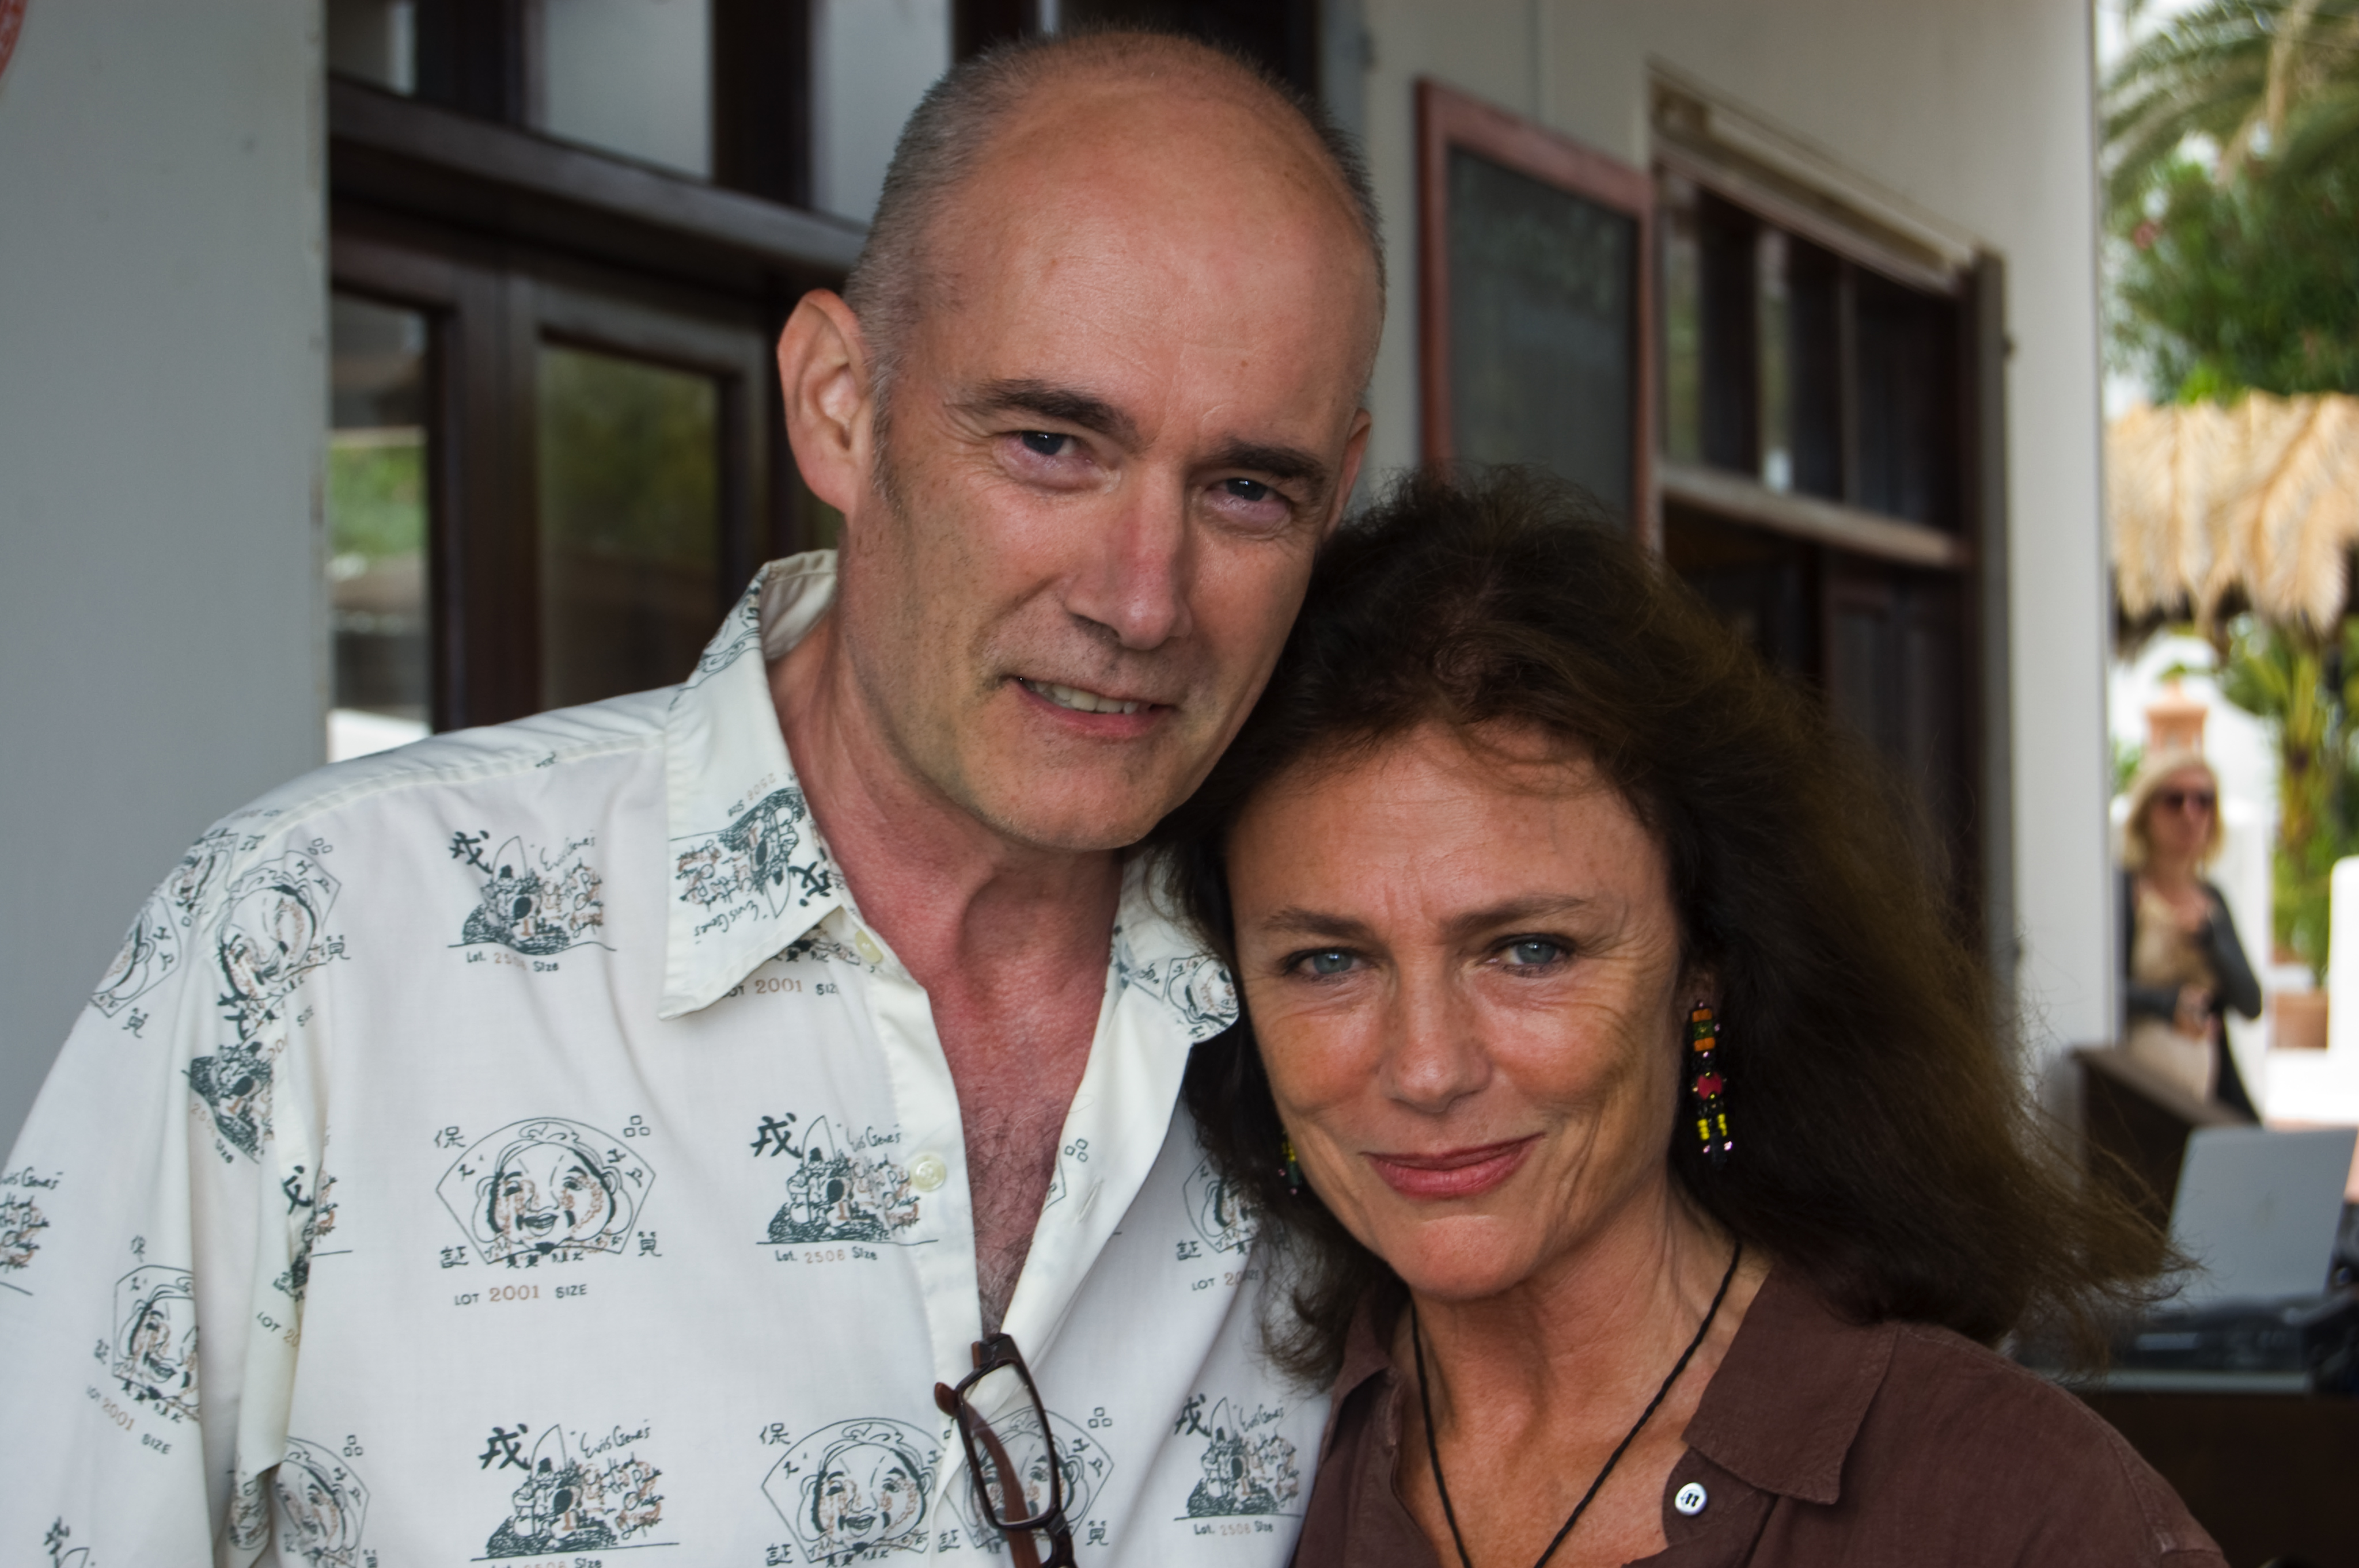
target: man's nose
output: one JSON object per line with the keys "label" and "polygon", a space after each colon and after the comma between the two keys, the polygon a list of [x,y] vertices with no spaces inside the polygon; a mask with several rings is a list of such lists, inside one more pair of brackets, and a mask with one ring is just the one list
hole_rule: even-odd
{"label": "man's nose", "polygon": [[1460,987],[1447,974],[1404,972],[1397,984],[1383,1071],[1384,1087],[1392,1098],[1414,1109],[1437,1115],[1485,1086],[1491,1071],[1488,1054],[1477,1037],[1474,1011]]}
{"label": "man's nose", "polygon": [[1064,603],[1072,613],[1110,629],[1124,650],[1147,651],[1189,635],[1193,626],[1189,597],[1192,585],[1193,546],[1187,512],[1188,490],[1184,477],[1143,474],[1117,490],[1111,515],[1100,513],[1093,521],[1093,532],[1082,546],[1081,563],[1069,580]]}

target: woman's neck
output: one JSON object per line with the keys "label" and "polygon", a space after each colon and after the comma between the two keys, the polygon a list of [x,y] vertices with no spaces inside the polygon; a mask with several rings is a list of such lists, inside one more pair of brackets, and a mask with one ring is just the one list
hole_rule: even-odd
{"label": "woman's neck", "polygon": [[[1684,1448],[1684,1433],[1768,1271],[1768,1260],[1748,1250],[1690,1362],[1641,1430],[1634,1429],[1704,1320],[1728,1269],[1734,1242],[1671,1189],[1666,1172],[1661,1190],[1624,1207],[1624,1217],[1516,1288],[1479,1303],[1416,1298],[1438,1463],[1428,1456],[1410,1314],[1403,1313],[1393,1354],[1407,1388],[1394,1483],[1405,1506],[1444,1563],[1455,1556],[1454,1532],[1478,1563],[1512,1567],[1538,1558],[1596,1476],[1604,1482],[1555,1562],[1562,1568],[1630,1562],[1662,1551],[1661,1493]],[[1453,1530],[1436,1472],[1446,1473],[1458,1527]]]}
{"label": "woman's neck", "polygon": [[2192,858],[2155,853],[2150,855],[2142,874],[2148,884],[2167,896],[2183,895],[2194,891],[2199,885],[2196,864]]}
{"label": "woman's neck", "polygon": [[[1458,1430],[1473,1425],[1508,1440],[1515,1428],[1565,1430],[1567,1412],[1593,1412],[1619,1435],[1652,1395],[1705,1316],[1731,1261],[1733,1240],[1675,1189],[1666,1174],[1659,1190],[1626,1206],[1622,1217],[1513,1290],[1478,1301],[1442,1301],[1412,1294],[1417,1306],[1436,1427],[1447,1445]],[[1712,1332],[1682,1381],[1701,1387],[1768,1270],[1767,1260],[1749,1254],[1721,1307]],[[1414,1366],[1406,1337],[1401,1337],[1395,1363],[1406,1370]],[[1410,1332],[1405,1313],[1399,1335]]]}

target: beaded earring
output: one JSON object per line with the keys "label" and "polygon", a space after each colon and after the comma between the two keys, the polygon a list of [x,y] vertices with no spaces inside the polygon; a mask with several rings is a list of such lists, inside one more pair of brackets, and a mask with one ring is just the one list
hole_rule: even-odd
{"label": "beaded earring", "polygon": [[1725,1103],[1726,1082],[1715,1060],[1720,1028],[1711,1005],[1699,1000],[1691,1011],[1687,1032],[1690,1056],[1689,1087],[1694,1121],[1702,1153],[1714,1167],[1723,1166],[1734,1148]]}
{"label": "beaded earring", "polygon": [[1290,1197],[1300,1197],[1303,1186],[1302,1175],[1290,1138],[1282,1135],[1281,1141],[1282,1172],[1288,1193]]}

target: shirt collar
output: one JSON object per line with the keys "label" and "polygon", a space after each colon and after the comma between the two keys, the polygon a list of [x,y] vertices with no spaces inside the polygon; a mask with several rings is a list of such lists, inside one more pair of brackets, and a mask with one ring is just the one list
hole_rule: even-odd
{"label": "shirt collar", "polygon": [[[779,727],[766,669],[810,633],[833,600],[836,584],[835,553],[821,550],[775,561],[763,568],[707,646],[694,673],[672,697],[666,726],[669,914],[665,988],[658,1015],[671,1020],[708,1006],[839,908],[853,910],[853,898],[812,817]],[[1152,884],[1146,862],[1135,860],[1127,871],[1110,956],[1117,988],[1150,997],[1190,1044],[1226,1029],[1239,1016],[1235,990],[1226,968],[1163,914],[1169,897]]]}
{"label": "shirt collar", "polygon": [[675,692],[666,720],[669,913],[665,982],[658,1015],[670,1020],[706,1007],[850,900],[842,878],[819,833],[785,745],[766,671],[807,634],[832,600],[836,584],[834,552],[818,551],[774,561],[762,568],[711,641],[688,681]]}
{"label": "shirt collar", "polygon": [[1891,1322],[1862,1325],[1847,1323],[1790,1267],[1772,1267],[1684,1433],[1688,1445],[1756,1488],[1829,1506],[1839,1500],[1843,1464],[1890,1364],[1898,1325]]}

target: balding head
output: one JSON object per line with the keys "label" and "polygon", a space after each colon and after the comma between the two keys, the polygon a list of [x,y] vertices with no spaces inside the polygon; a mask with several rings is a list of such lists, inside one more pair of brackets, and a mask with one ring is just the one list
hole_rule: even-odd
{"label": "balding head", "polygon": [[[929,91],[903,129],[863,252],[843,291],[865,334],[880,414],[904,351],[926,314],[953,291],[974,222],[1015,211],[1029,214],[1058,193],[1038,179],[1039,166],[1058,153],[1087,148],[1093,165],[1123,185],[1159,175],[1158,183],[1217,194],[1243,185],[1322,220],[1337,242],[1364,259],[1372,305],[1366,348],[1372,360],[1384,310],[1385,270],[1379,212],[1360,151],[1317,104],[1242,59],[1180,36],[1132,31],[1102,31],[1030,38],[999,47],[952,70]],[[1266,207],[1241,211],[1236,232],[1244,243],[1270,215]]]}
{"label": "balding head", "polygon": [[869,245],[843,298],[816,290],[797,306],[778,346],[789,437],[806,484],[844,516],[834,605],[821,631],[782,663],[781,716],[817,710],[798,670],[876,740],[861,789],[888,773],[946,809],[1010,847],[1092,854],[1135,841],[1201,778],[1260,689],[1299,604],[1316,547],[1338,519],[1366,446],[1364,392],[1382,325],[1383,287],[1372,215],[1352,163],[1281,91],[1225,55],[1169,38],[1111,34],[1026,45],[962,68],[931,95],[905,135]]}

